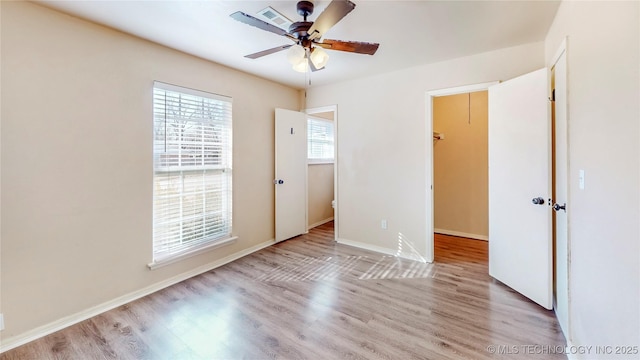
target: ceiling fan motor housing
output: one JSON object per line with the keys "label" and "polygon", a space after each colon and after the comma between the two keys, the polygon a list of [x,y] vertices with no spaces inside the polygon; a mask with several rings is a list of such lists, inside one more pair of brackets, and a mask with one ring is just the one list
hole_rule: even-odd
{"label": "ceiling fan motor housing", "polygon": [[294,36],[298,39],[305,39],[309,36],[308,32],[309,28],[313,25],[313,22],[303,21],[299,21],[301,22],[296,22],[292,24],[289,28],[289,33]]}

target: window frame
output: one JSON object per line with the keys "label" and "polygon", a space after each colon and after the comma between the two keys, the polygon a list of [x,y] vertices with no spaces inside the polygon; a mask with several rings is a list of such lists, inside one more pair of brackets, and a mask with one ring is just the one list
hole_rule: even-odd
{"label": "window frame", "polygon": [[[238,239],[233,235],[232,218],[233,183],[232,160],[233,156],[232,133],[233,129],[232,98],[202,91],[154,81],[152,91],[153,141],[153,198],[152,261],[147,267],[154,269],[234,242]],[[179,128],[179,140],[171,139],[167,129],[167,121],[175,121],[174,126]],[[167,116],[169,106],[178,104],[178,115]],[[174,194],[158,193],[160,187],[173,188]],[[171,215],[167,216],[157,215],[158,210]],[[188,134],[181,129],[188,128],[194,129]],[[213,221],[214,225],[207,227],[207,221]],[[194,110],[189,116],[185,115],[188,110]],[[206,202],[210,196],[215,202]],[[171,214],[177,209],[180,215]],[[175,236],[177,226],[180,234]],[[198,235],[188,239],[193,234]]]}
{"label": "window frame", "polygon": [[[318,117],[311,115],[307,115],[307,161],[308,165],[334,164],[335,160],[335,125],[334,121]],[[329,158],[311,158],[311,153],[310,148],[313,144],[310,134],[312,127],[311,122],[316,122],[326,124],[324,125],[330,124],[331,128],[331,138],[327,141],[330,145],[331,150],[333,157]]]}

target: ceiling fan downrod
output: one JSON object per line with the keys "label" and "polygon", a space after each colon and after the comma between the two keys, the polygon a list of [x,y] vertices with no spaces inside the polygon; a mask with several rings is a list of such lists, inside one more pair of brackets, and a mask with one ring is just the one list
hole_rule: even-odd
{"label": "ceiling fan downrod", "polygon": [[297,13],[303,17],[303,21],[294,22],[289,28],[289,33],[299,40],[298,44],[306,48],[310,46],[308,39],[309,35],[308,31],[314,23],[307,21],[307,17],[313,13],[314,8],[314,4],[309,1],[299,1],[297,4]]}

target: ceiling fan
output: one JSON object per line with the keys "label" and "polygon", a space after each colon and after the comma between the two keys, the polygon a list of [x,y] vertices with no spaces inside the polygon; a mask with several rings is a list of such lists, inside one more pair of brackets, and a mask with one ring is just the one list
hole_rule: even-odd
{"label": "ceiling fan", "polygon": [[315,22],[307,21],[307,17],[313,13],[314,5],[311,1],[298,1],[297,6],[297,13],[303,17],[303,21],[294,22],[287,31],[281,28],[239,11],[229,15],[234,19],[243,23],[286,37],[295,44],[283,45],[244,56],[247,58],[254,59],[284,50],[289,49],[287,57],[294,70],[302,72],[309,70],[316,71],[323,68],[329,59],[328,55],[323,49],[335,50],[349,52],[372,55],[377,51],[379,44],[375,43],[321,39],[326,32],[355,8],[355,4],[348,0],[333,0],[317,18]]}

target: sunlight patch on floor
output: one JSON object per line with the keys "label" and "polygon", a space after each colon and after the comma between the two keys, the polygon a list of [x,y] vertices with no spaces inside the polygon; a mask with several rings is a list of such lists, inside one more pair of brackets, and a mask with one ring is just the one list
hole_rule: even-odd
{"label": "sunlight patch on floor", "polygon": [[394,279],[417,278],[425,278],[429,276],[433,268],[432,264],[415,261],[404,260],[394,256],[383,256],[379,261],[374,264],[363,274],[358,278],[362,280],[377,279]]}
{"label": "sunlight patch on floor", "polygon": [[358,263],[362,256],[349,256],[345,258],[333,256],[327,257],[306,257],[297,261],[291,261],[279,266],[271,271],[258,277],[257,280],[262,281],[309,281],[333,279],[344,274],[349,274]]}
{"label": "sunlight patch on floor", "polygon": [[433,268],[432,264],[409,260],[385,255],[376,260],[366,256],[354,256],[342,257],[338,256],[316,257],[307,257],[289,261],[260,276],[255,280],[268,282],[277,281],[308,281],[329,280],[341,277],[354,277],[361,280],[425,278],[430,276]]}

